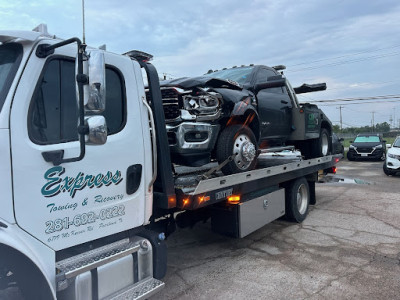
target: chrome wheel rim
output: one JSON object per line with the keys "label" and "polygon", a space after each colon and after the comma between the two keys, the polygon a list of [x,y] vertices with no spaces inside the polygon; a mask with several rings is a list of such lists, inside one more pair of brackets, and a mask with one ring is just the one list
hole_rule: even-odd
{"label": "chrome wheel rim", "polygon": [[302,215],[306,212],[308,203],[308,195],[306,186],[303,184],[301,184],[298,189],[297,192],[297,205],[299,213]]}
{"label": "chrome wheel rim", "polygon": [[329,144],[329,140],[327,134],[324,133],[321,137],[321,152],[323,156],[326,156],[328,154]]}
{"label": "chrome wheel rim", "polygon": [[242,170],[246,170],[250,165],[254,159],[256,155],[256,150],[255,146],[251,141],[249,137],[245,134],[241,134],[235,139],[233,147],[234,161],[237,167]]}

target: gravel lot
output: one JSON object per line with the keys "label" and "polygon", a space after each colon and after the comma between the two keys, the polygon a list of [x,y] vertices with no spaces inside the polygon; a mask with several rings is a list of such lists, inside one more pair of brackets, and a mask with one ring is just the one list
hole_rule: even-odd
{"label": "gravel lot", "polygon": [[[400,299],[400,177],[387,177],[382,170],[382,162],[350,162],[344,160],[339,163],[336,178],[347,178],[339,183],[326,183],[316,184],[317,205],[311,207],[308,218],[301,224],[295,224],[280,220],[269,224],[243,239],[232,239],[211,232],[210,223],[198,224],[192,229],[178,229],[168,240],[168,270],[165,289],[150,299],[347,299]],[[353,178],[359,179],[370,184],[355,184]]]}

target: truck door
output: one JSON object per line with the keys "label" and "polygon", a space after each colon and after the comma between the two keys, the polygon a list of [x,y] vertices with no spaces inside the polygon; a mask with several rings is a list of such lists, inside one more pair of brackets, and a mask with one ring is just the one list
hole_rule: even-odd
{"label": "truck door", "polygon": [[[260,90],[257,95],[259,114],[261,122],[261,134],[262,138],[275,139],[283,142],[290,133],[291,121],[291,109],[292,105],[289,96],[283,92],[283,88],[279,87],[274,87]],[[277,75],[271,70],[262,68],[257,72],[255,84],[266,82],[268,77]]]}
{"label": "truck door", "polygon": [[105,145],[86,146],[86,153],[82,161],[66,163],[57,166],[45,161],[42,154],[57,150],[64,150],[64,158],[77,157],[80,153],[77,131],[78,114],[75,87],[75,61],[76,46],[70,45],[56,49],[54,54],[44,59],[36,57],[34,50],[25,68],[14,97],[10,120],[12,157],[14,204],[16,220],[20,227],[52,248],[58,250],[126,230],[143,224],[145,211],[145,185],[144,170],[152,166],[145,165],[143,134],[142,117],[147,115],[139,100],[144,92],[138,89],[132,61],[127,57],[106,54],[106,109],[104,113],[108,127],[108,139]]}

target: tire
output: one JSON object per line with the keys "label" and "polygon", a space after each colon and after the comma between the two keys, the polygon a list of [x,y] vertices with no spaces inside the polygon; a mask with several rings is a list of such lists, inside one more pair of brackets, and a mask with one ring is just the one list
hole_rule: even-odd
{"label": "tire", "polygon": [[312,149],[311,150],[311,154],[312,158],[320,157],[329,155],[331,153],[331,149],[330,136],[329,131],[325,128],[321,128],[320,134],[318,139],[313,140],[311,145]]}
{"label": "tire", "polygon": [[383,169],[384,173],[388,176],[396,174],[395,173],[395,172],[392,171],[387,168],[386,163],[385,161],[383,165]]}
{"label": "tire", "polygon": [[249,127],[238,124],[236,125],[228,126],[221,133],[217,143],[216,156],[219,164],[223,163],[228,158],[233,155],[235,155],[233,159],[224,166],[221,170],[226,175],[248,171],[254,169],[257,161],[256,157],[257,149],[258,148],[255,136]]}
{"label": "tire", "polygon": [[285,199],[285,207],[286,211],[285,216],[289,221],[300,223],[306,218],[309,210],[310,196],[309,186],[307,181],[303,176],[291,182],[289,186],[286,188]]}
{"label": "tire", "polygon": [[386,159],[386,154],[384,151],[380,159],[381,161],[385,161]]}
{"label": "tire", "polygon": [[353,156],[348,154],[350,153],[348,151],[347,155],[347,159],[350,161],[354,161],[355,160]]}

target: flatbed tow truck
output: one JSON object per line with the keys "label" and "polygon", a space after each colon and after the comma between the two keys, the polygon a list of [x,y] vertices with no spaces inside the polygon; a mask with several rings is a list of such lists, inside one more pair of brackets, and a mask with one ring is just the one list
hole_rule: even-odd
{"label": "flatbed tow truck", "polygon": [[[316,203],[315,186],[319,172],[331,172],[341,156],[333,155],[305,160],[300,159],[227,176],[219,172],[221,165],[204,171],[178,173],[171,161],[157,70],[148,62],[146,54],[135,51],[120,55],[85,47],[78,38],[60,40],[48,34],[45,26],[39,26],[34,32],[0,31],[0,171],[2,196],[0,200],[0,298],[53,299],[146,299],[162,288],[167,266],[167,251],[165,238],[175,230],[176,224],[181,227],[193,226],[196,222],[211,218],[212,230],[234,237],[243,237],[283,215],[296,222],[302,222],[307,216],[309,205]],[[146,71],[152,102],[146,100],[141,68]],[[76,105],[74,80],[76,80],[78,100]]]}

